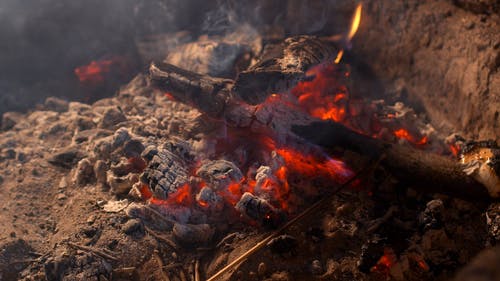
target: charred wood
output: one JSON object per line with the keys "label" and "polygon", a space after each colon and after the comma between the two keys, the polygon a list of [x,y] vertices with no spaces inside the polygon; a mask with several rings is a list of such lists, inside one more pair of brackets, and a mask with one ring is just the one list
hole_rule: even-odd
{"label": "charred wood", "polygon": [[350,150],[365,155],[376,158],[384,156],[381,164],[396,177],[400,179],[414,184],[420,191],[433,192],[440,192],[468,199],[485,199],[489,197],[487,189],[480,183],[465,173],[461,164],[448,158],[435,154],[422,151],[409,146],[405,146],[387,143],[355,132],[340,124],[329,121],[318,121],[305,126],[296,126],[292,128],[292,131],[304,138],[326,149],[340,148]]}
{"label": "charred wood", "polygon": [[286,39],[279,44],[269,45],[265,48],[258,62],[245,71],[242,71],[237,77],[232,90],[247,103],[256,104],[263,102],[270,94],[286,90],[294,86],[298,82],[307,78],[306,71],[313,66],[330,59],[334,59],[339,49],[332,44],[332,43],[314,36],[294,36]]}

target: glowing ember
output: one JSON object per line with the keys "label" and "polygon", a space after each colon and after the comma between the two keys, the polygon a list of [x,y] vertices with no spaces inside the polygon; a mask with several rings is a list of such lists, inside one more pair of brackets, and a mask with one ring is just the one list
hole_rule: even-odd
{"label": "glowing ember", "polygon": [[375,266],[372,267],[371,271],[381,273],[387,276],[389,275],[391,267],[394,266],[397,261],[397,258],[393,250],[389,248],[384,248],[384,253]]}
{"label": "glowing ember", "polygon": [[175,100],[174,96],[170,93],[169,92],[165,92],[164,94],[166,98],[167,97],[170,101],[174,101]]}
{"label": "glowing ember", "polygon": [[339,78],[339,69],[333,64],[317,66],[309,72],[314,75],[314,79],[310,81],[303,81],[299,83],[291,91],[293,95],[297,97],[299,106],[313,116],[323,120],[333,120],[337,122],[340,122],[344,120],[347,114],[347,104],[349,95],[346,87],[342,85],[339,85],[338,76]]}
{"label": "glowing ember", "polygon": [[394,134],[397,138],[402,139],[404,139],[412,143],[419,145],[425,145],[428,141],[428,140],[427,136],[423,136],[420,140],[416,140],[416,138],[409,133],[408,130],[402,128],[395,131],[394,130]]}
{"label": "glowing ember", "polygon": [[193,201],[193,197],[191,192],[191,188],[189,184],[185,184],[183,185],[177,189],[177,191],[169,195],[169,196],[166,200],[162,200],[155,198],[154,197],[150,199],[150,203],[157,205],[180,205],[189,206],[191,205]]}
{"label": "glowing ember", "polygon": [[74,72],[77,77],[81,83],[94,85],[103,83],[105,80],[107,75],[115,69],[122,73],[126,71],[126,64],[123,58],[115,56],[113,58],[107,59],[92,61],[87,65],[85,65],[75,68]]}

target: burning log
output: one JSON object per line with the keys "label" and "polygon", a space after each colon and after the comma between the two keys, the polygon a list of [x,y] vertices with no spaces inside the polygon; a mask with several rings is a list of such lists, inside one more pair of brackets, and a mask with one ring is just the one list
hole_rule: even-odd
{"label": "burning log", "polygon": [[475,179],[464,172],[461,164],[445,157],[406,146],[392,144],[357,133],[338,123],[330,121],[318,122],[316,118],[290,107],[282,107],[277,103],[266,103],[255,106],[248,105],[239,99],[234,91],[235,82],[230,80],[210,77],[189,72],[167,64],[163,64],[159,66],[153,64],[150,69],[150,77],[154,85],[164,91],[168,91],[181,101],[192,105],[212,118],[223,118],[230,125],[242,128],[249,128],[253,130],[267,130],[284,139],[291,138],[297,140],[297,136],[328,149],[338,147],[356,152],[370,157],[377,158],[385,154],[383,166],[394,175],[399,178],[413,183],[420,189],[427,192],[441,192],[470,199],[486,198],[490,197],[487,188]]}
{"label": "burning log", "polygon": [[256,104],[263,102],[270,94],[289,89],[297,83],[307,77],[306,71],[313,66],[330,59],[334,60],[340,50],[332,43],[314,36],[296,36],[289,38],[278,44],[268,46],[264,49],[259,61],[247,70],[240,73],[236,79],[232,90],[247,103]]}

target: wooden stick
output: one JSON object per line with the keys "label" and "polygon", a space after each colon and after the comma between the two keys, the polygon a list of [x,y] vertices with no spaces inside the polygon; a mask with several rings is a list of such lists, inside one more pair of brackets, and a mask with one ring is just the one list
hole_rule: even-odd
{"label": "wooden stick", "polygon": [[314,204],[292,219],[282,226],[277,230],[266,237],[226,266],[209,278],[207,281],[213,281],[228,271],[235,266],[239,264],[266,245],[270,241],[281,234],[290,227],[326,203],[330,202],[334,195],[335,195],[353,182],[368,171],[372,170],[377,167],[382,157],[372,164],[367,166],[357,173],[346,182],[339,187],[327,196],[325,196]]}
{"label": "wooden stick", "polygon": [[104,252],[94,248],[80,245],[76,244],[72,242],[67,242],[68,245],[74,248],[81,250],[90,252],[102,257],[105,258],[115,261],[119,261],[117,260],[119,259],[111,255],[104,253]]}
{"label": "wooden stick", "polygon": [[366,156],[376,158],[383,153],[386,157],[380,164],[395,177],[413,185],[418,191],[430,193],[443,193],[469,200],[474,199],[480,202],[491,199],[486,187],[464,172],[462,166],[459,162],[440,155],[423,151],[409,146],[388,143],[353,131],[341,124],[331,121],[316,121],[306,125],[292,126],[292,131],[304,139],[320,146],[328,151],[337,148],[353,151]]}

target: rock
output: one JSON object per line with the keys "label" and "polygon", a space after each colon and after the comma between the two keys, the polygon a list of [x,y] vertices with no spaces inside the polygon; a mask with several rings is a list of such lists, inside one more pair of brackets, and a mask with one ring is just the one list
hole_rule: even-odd
{"label": "rock", "polygon": [[318,260],[313,260],[312,264],[311,265],[311,271],[313,275],[321,275],[323,272],[323,268],[320,261]]}
{"label": "rock", "polygon": [[122,231],[126,234],[130,235],[136,233],[134,232],[138,232],[143,233],[144,231],[142,223],[139,219],[129,219],[122,227]]}
{"label": "rock", "polygon": [[81,151],[74,147],[68,147],[70,148],[66,148],[50,157],[47,161],[53,165],[65,168],[69,168],[73,167],[76,163],[83,158],[84,158],[84,154]]}
{"label": "rock", "polygon": [[45,100],[44,107],[47,110],[58,112],[64,112],[68,111],[69,105],[69,104],[67,101],[60,99],[56,97],[49,97]]}
{"label": "rock", "polygon": [[173,234],[174,238],[182,244],[189,246],[205,244],[211,240],[214,234],[215,230],[207,224],[197,224],[199,225],[187,224],[175,223],[173,229]]}
{"label": "rock", "polygon": [[93,179],[94,175],[93,170],[93,166],[89,159],[88,158],[84,158],[78,162],[78,164],[73,177],[73,182],[77,184],[78,185],[84,185],[88,183]]}
{"label": "rock", "polygon": [[106,109],[100,122],[99,125],[100,128],[112,128],[122,122],[128,121],[126,117],[120,108],[114,106],[107,109]]}
{"label": "rock", "polygon": [[264,262],[260,262],[262,263],[259,263],[257,271],[258,275],[262,277],[263,276],[265,276],[267,271],[267,267],[265,263]]}

